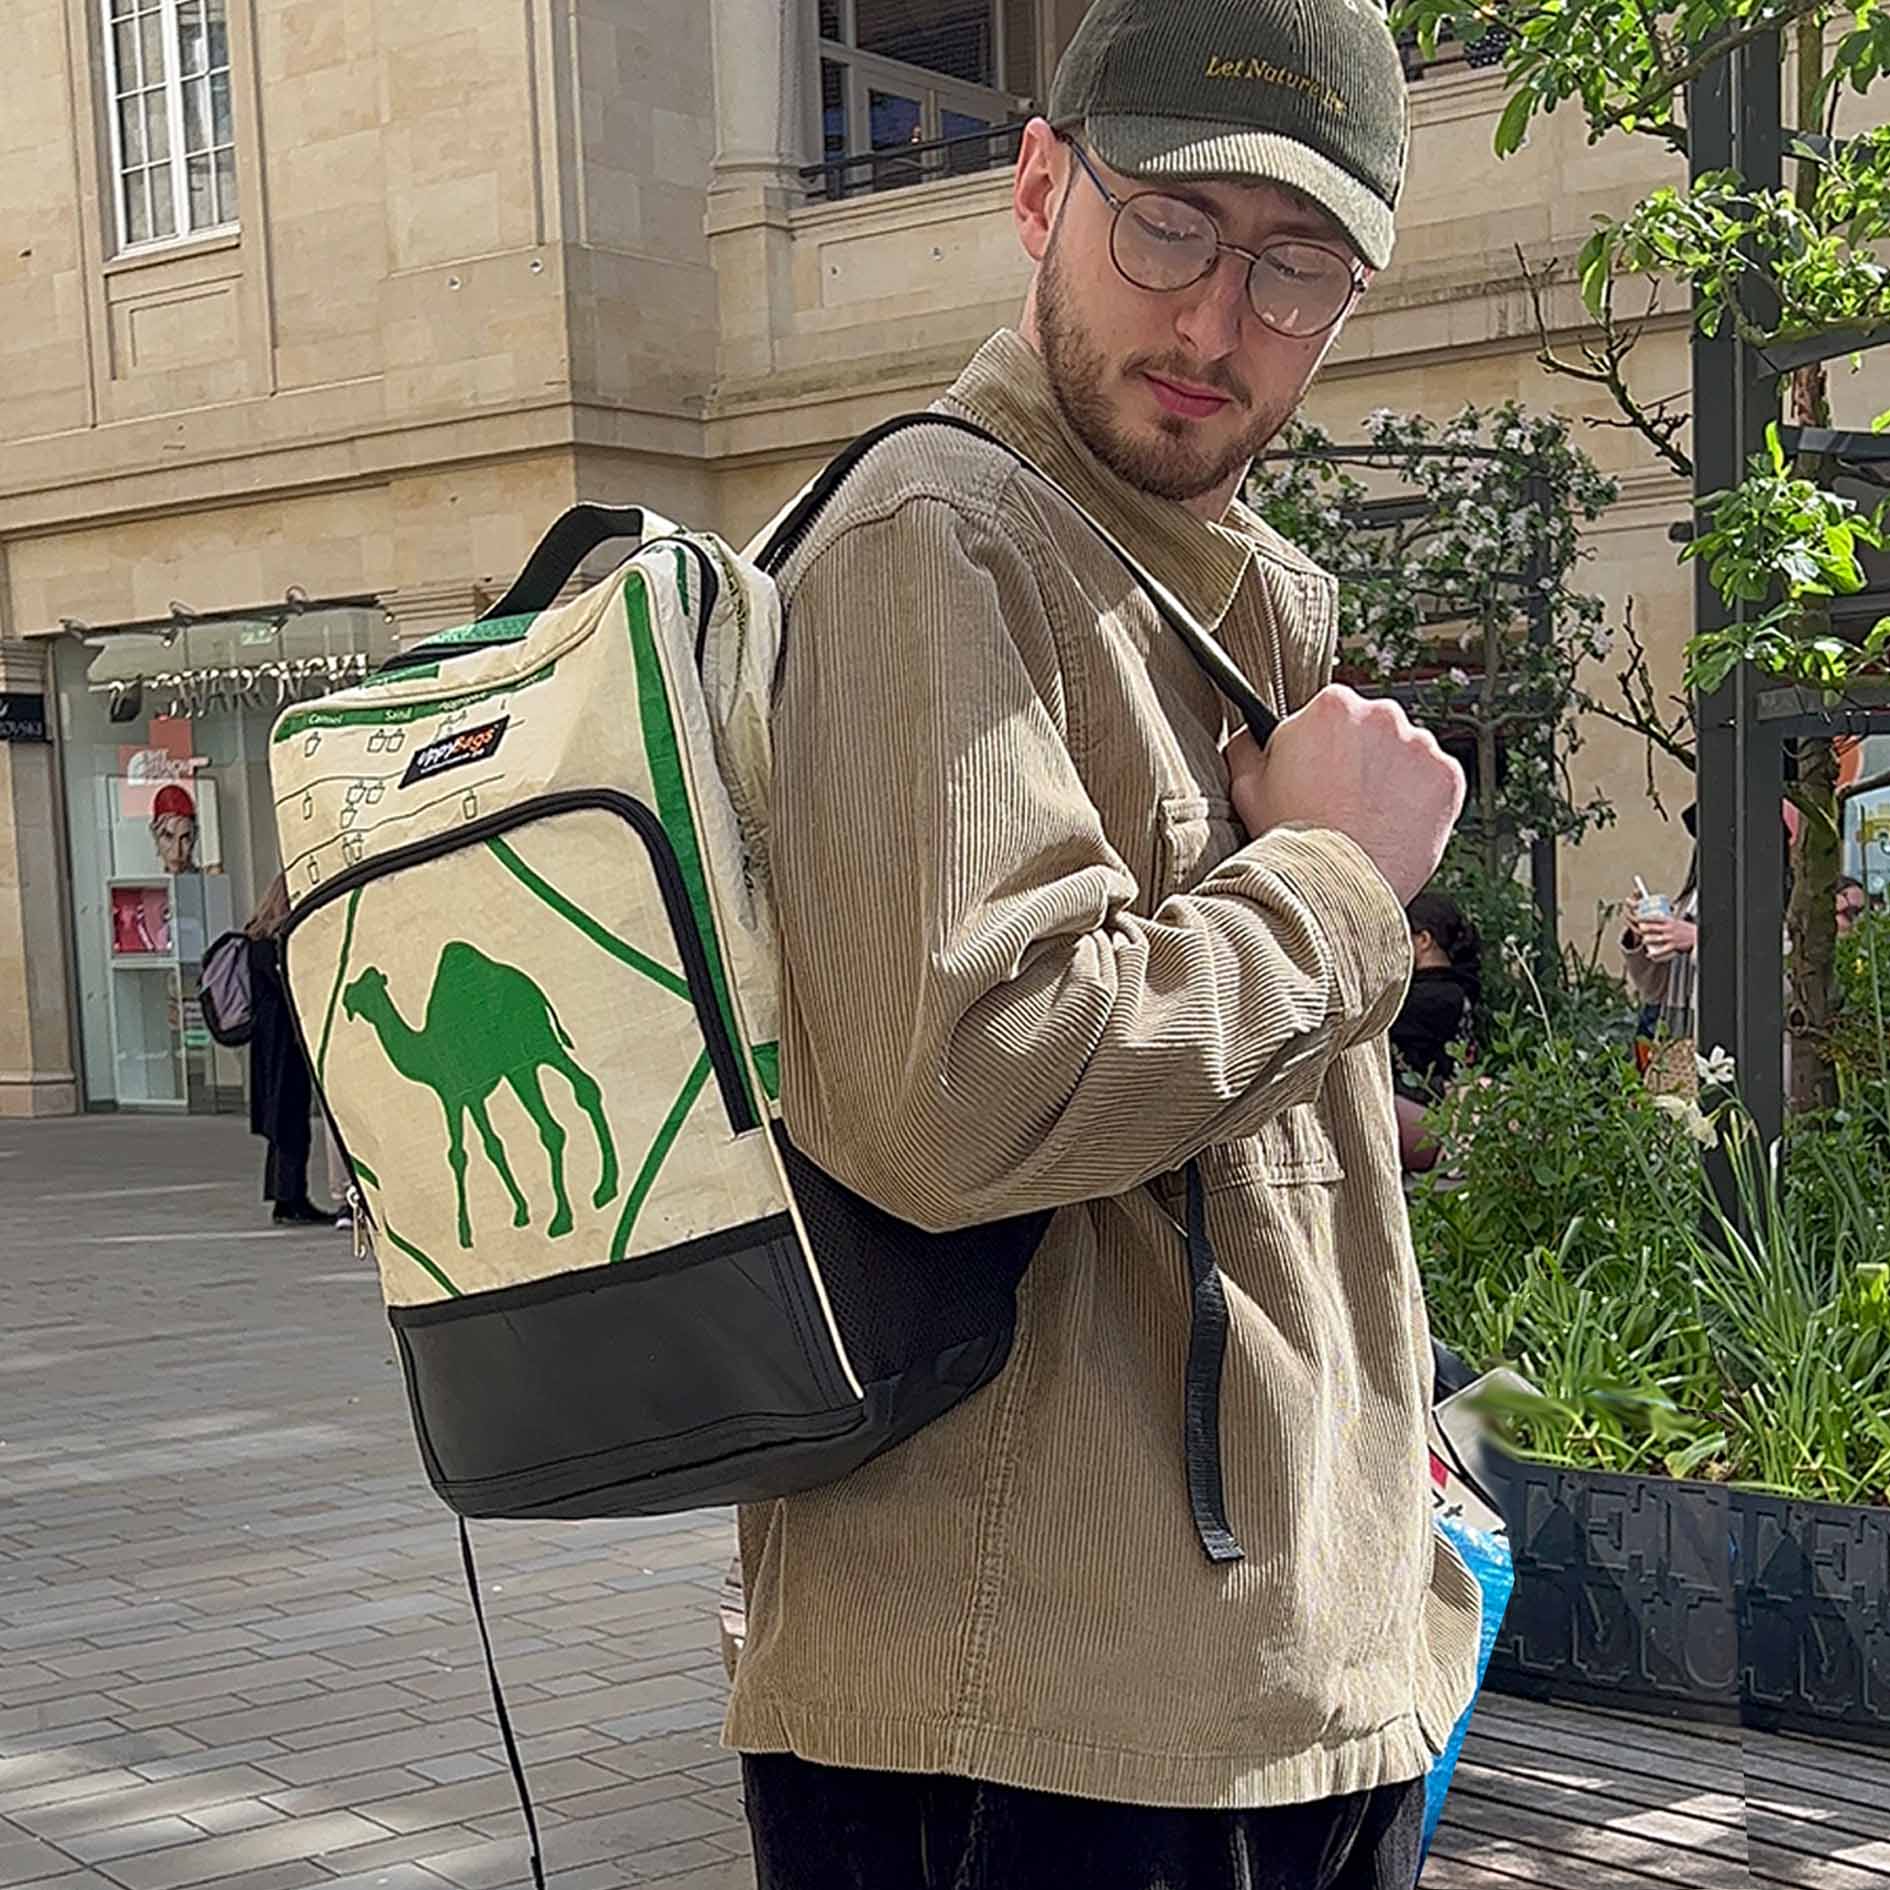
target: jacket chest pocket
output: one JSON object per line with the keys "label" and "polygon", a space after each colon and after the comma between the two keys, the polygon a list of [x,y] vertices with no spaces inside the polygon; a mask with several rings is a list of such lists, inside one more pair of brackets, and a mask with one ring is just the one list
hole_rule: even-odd
{"label": "jacket chest pocket", "polygon": [[1156,807],[1152,908],[1171,896],[1192,890],[1217,866],[1244,844],[1245,837],[1229,799],[1169,794]]}

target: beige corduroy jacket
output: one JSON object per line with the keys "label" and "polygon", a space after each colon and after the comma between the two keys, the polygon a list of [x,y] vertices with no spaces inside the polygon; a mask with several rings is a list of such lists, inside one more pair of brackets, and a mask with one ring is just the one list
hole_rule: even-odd
{"label": "beige corduroy jacket", "polygon": [[[1432,1357],[1400,1185],[1386,1032],[1409,979],[1408,929],[1398,900],[1360,849],[1332,831],[1276,831],[1249,842],[1234,821],[1220,752],[1227,707],[1072,507],[994,446],[924,428],[883,445],[835,500],[785,575],[789,627],[775,722],[774,866],[785,966],[782,1051],[786,1124],[799,1146],[841,1180],[906,1219],[939,1228],[1058,1208],[1021,1291],[1016,1347],[1000,1379],[914,1439],[837,1485],[742,1514],[748,1629],[726,1726],[730,1745],[848,1767],[941,1772],[1073,1795],[1161,1806],[1255,1807],[1359,1790],[1421,1775],[1471,1694],[1478,1612],[1475,1583],[1433,1530],[1425,1433]],[[942,405],[1006,438],[1107,525],[1212,628],[1282,712],[1324,686],[1337,637],[1334,584],[1243,507],[1216,527],[1113,478],[1066,427],[1029,344],[1007,332],[988,343]],[[1183,1469],[1183,1376],[1191,1318],[1177,1170],[1198,1156],[1231,1318],[1221,1409],[1226,1495],[1244,1562],[1210,1565],[1194,1530]]]}

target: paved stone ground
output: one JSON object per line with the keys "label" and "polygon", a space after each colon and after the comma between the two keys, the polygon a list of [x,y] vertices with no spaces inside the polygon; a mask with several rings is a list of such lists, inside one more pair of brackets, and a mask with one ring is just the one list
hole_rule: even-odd
{"label": "paved stone ground", "polygon": [[[221,1890],[480,1890],[529,1882],[520,1815],[497,1738],[450,1517],[424,1483],[372,1270],[340,1233],[271,1229],[257,1198],[262,1147],[229,1121],[111,1118],[0,1126],[0,1885],[55,1890],[176,1890],[214,1880]],[[483,1525],[474,1530],[485,1597],[557,1890],[662,1882],[670,1890],[746,1890],[752,1883],[734,1763],[717,1745],[723,1688],[715,1604],[732,1537],[725,1516],[605,1524]]]}
{"label": "paved stone ground", "polygon": [[[0,1127],[0,1890],[191,1890],[487,1890],[529,1882],[521,1819],[498,1742],[450,1517],[425,1486],[373,1271],[332,1231],[272,1230],[257,1198],[261,1148],[231,1122],[111,1118]],[[715,1609],[732,1539],[725,1515],[634,1523],[478,1526],[482,1586],[540,1817],[553,1890],[752,1890],[735,1763],[717,1744],[724,1688]],[[1854,1752],[1771,1740],[1756,1760],[1737,1743],[1493,1701],[1474,1730],[1428,1879],[1440,1890],[1722,1890],[1745,1881],[1844,1890],[1890,1884],[1883,1773]],[[1743,1793],[1755,1777],[1764,1785],[1750,1821]]]}

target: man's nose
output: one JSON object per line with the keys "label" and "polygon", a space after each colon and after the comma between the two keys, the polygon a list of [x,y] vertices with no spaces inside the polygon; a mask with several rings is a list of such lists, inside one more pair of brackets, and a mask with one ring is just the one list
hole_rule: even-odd
{"label": "man's nose", "polygon": [[1206,360],[1223,360],[1237,350],[1248,307],[1247,287],[1249,266],[1243,258],[1224,252],[1211,272],[1186,298],[1176,317],[1176,329],[1197,355]]}

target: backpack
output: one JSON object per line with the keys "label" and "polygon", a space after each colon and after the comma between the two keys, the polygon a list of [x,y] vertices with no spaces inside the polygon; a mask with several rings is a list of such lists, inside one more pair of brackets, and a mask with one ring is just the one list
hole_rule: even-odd
{"label": "backpack", "polygon": [[[579,506],[554,525],[507,596],[479,621],[401,653],[361,685],[285,710],[271,731],[271,771],[292,913],[282,939],[285,984],[317,1085],[356,1182],[356,1222],[368,1221],[426,1473],[461,1517],[614,1517],[765,1500],[840,1479],[990,1383],[1009,1357],[1017,1286],[1050,1219],[1048,1212],[941,1234],[906,1225],[828,1176],[792,1144],[780,1121],[776,946],[769,895],[770,698],[784,630],[774,574],[849,472],[889,434],[917,424],[983,431],[940,415],[914,415],[856,440],[748,555],[642,511]],[[1220,1507],[1217,1422],[1225,1313],[1195,1180],[1185,1250],[1196,1295],[1187,1402],[1189,1482],[1204,1546],[1221,1560],[1239,1556]],[[1262,741],[1274,721],[1223,651],[1097,527]],[[637,547],[608,577],[555,606],[582,559],[619,534]]]}
{"label": "backpack", "polygon": [[239,1048],[249,1043],[254,1024],[247,934],[233,930],[220,936],[204,954],[200,969],[198,994],[203,1020],[213,1040],[226,1047]]}

